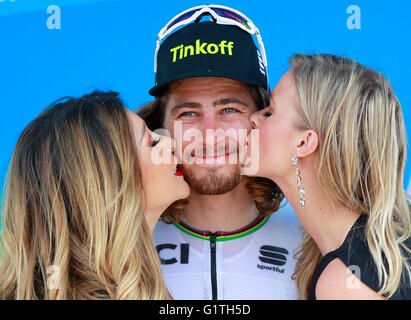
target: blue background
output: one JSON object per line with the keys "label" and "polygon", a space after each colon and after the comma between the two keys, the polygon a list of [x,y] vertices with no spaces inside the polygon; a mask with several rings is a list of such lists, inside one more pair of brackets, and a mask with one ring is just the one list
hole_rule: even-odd
{"label": "blue background", "polygon": [[[62,96],[78,96],[96,89],[111,89],[120,92],[126,106],[132,109],[152,99],[147,92],[154,82],[153,61],[157,33],[174,15],[193,6],[205,3],[197,1],[168,1],[96,0],[92,1],[80,0],[0,0],[0,135],[1,139],[0,168],[0,182],[3,182],[14,146],[23,128],[49,104]],[[288,1],[247,1],[219,1],[218,4],[227,5],[245,13],[260,29],[268,56],[270,81],[272,89],[288,67],[287,59],[295,52],[308,53],[332,53],[349,57],[381,72],[389,78],[402,105],[409,138],[411,134],[411,98],[409,80],[411,72],[411,2],[402,0],[382,1],[369,0],[307,1],[300,0]],[[346,23],[351,14],[346,12],[349,5],[358,5],[361,10],[361,30],[348,30]],[[48,5],[58,5],[61,10],[61,29],[49,30],[46,23],[50,15],[47,11]],[[410,175],[411,162],[408,162],[404,187],[407,188]]]}

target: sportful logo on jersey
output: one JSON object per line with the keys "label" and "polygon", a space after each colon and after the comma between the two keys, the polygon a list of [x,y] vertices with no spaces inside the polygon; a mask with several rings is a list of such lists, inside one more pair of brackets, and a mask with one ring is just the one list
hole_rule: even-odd
{"label": "sportful logo on jersey", "polygon": [[219,44],[213,43],[201,42],[201,40],[197,39],[194,45],[186,45],[182,44],[170,49],[170,53],[172,53],[172,61],[173,63],[177,61],[185,58],[188,56],[203,54],[204,55],[211,54],[213,55],[217,53],[223,55],[227,54],[231,56],[233,55],[234,42],[232,41],[222,40]]}
{"label": "sportful logo on jersey", "polygon": [[265,265],[257,264],[257,267],[262,270],[267,270],[276,272],[280,273],[284,273],[285,268],[279,268],[279,266],[285,265],[287,261],[287,256],[289,253],[287,249],[279,247],[267,245],[263,245],[258,252],[262,255],[258,257],[260,261],[269,265]]}

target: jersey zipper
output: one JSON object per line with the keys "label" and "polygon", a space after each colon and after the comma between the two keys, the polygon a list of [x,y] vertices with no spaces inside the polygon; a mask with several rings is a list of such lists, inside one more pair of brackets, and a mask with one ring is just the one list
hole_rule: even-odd
{"label": "jersey zipper", "polygon": [[211,262],[211,280],[212,296],[212,300],[217,300],[217,272],[216,267],[217,269],[216,262],[216,233],[210,233],[210,242]]}

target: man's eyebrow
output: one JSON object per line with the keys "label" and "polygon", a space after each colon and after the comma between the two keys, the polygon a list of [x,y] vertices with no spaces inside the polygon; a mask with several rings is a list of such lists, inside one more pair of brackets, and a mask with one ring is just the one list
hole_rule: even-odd
{"label": "man's eyebrow", "polygon": [[179,110],[185,108],[192,108],[196,109],[201,108],[201,104],[194,102],[185,102],[178,104],[171,108],[170,113],[171,115],[175,115],[178,111]]}
{"label": "man's eyebrow", "polygon": [[214,102],[213,104],[214,106],[221,105],[225,105],[233,103],[236,103],[244,106],[248,108],[249,108],[249,104],[248,104],[240,99],[238,98],[225,98]]}

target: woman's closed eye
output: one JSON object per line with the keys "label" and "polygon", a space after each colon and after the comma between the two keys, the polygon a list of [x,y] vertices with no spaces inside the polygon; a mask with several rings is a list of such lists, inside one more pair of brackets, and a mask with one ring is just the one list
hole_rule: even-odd
{"label": "woman's closed eye", "polygon": [[160,137],[158,136],[151,136],[150,141],[150,145],[151,147],[155,147],[160,141]]}
{"label": "woman's closed eye", "polygon": [[273,114],[273,110],[271,106],[266,107],[263,111],[262,109],[262,114],[265,118],[269,117]]}
{"label": "woman's closed eye", "polygon": [[263,115],[265,117],[269,117],[273,114],[269,111],[266,111]]}

